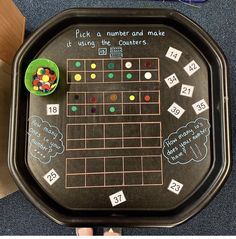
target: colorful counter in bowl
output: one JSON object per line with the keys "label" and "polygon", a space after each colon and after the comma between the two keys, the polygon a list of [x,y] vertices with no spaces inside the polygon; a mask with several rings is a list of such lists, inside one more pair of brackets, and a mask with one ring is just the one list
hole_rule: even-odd
{"label": "colorful counter in bowl", "polygon": [[48,59],[44,59],[40,58],[32,61],[29,65],[26,71],[25,76],[25,85],[29,92],[35,95],[40,96],[44,96],[52,94],[55,90],[59,82],[59,70],[57,64],[52,61]]}

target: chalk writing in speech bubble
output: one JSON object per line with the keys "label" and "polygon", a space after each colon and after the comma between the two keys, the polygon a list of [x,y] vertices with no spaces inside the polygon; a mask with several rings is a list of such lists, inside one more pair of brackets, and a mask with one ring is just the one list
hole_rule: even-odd
{"label": "chalk writing in speech bubble", "polygon": [[56,157],[58,154],[62,154],[64,152],[63,137],[63,136],[59,129],[55,126],[50,125],[50,123],[46,121],[44,121],[41,117],[37,116],[33,116],[29,118],[29,128],[28,132],[29,136],[29,151],[32,157],[38,159],[41,163],[46,164],[50,162],[52,158]]}
{"label": "chalk writing in speech bubble", "polygon": [[163,145],[163,154],[170,164],[186,164],[192,161],[199,162],[203,160],[206,156],[208,151],[207,146],[206,146],[210,132],[210,125],[208,120],[204,118],[199,118],[194,121],[189,122],[187,125],[180,128],[175,132],[169,135],[167,139],[164,140]]}

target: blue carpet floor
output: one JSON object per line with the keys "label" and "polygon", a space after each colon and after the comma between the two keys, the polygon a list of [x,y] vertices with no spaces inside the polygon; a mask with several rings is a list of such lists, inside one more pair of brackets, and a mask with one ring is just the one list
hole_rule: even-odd
{"label": "blue carpet floor", "polygon": [[[27,19],[26,27],[28,32],[32,32],[41,24],[54,15],[65,9],[73,7],[90,7],[94,8],[99,7],[110,8],[114,7],[118,8],[122,7],[131,8],[147,8],[170,7],[178,10],[194,20],[206,30],[211,35],[224,51],[229,63],[232,99],[232,115],[233,153],[235,156],[235,150],[234,143],[236,143],[236,107],[235,103],[236,97],[234,93],[236,82],[236,13],[235,0],[209,0],[199,8],[192,7],[179,3],[172,3],[150,0],[68,0],[64,1],[58,0],[15,0],[15,2]],[[227,182],[220,192],[208,206],[192,219],[182,225],[170,229],[154,228],[127,228],[123,229],[123,234],[128,235],[231,235],[236,235],[236,166],[234,165],[232,173]],[[7,197],[0,201],[0,235],[74,235],[74,229],[58,225],[47,218],[31,205],[19,191]],[[96,230],[97,234],[101,233],[101,227]]]}

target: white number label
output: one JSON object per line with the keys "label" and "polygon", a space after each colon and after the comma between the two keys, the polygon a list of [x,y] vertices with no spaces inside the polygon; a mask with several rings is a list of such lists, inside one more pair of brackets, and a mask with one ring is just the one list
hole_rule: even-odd
{"label": "white number label", "polygon": [[168,190],[178,195],[181,191],[184,185],[181,183],[173,179],[172,179],[168,187]]}
{"label": "white number label", "polygon": [[184,67],[184,69],[189,76],[193,75],[194,73],[200,69],[200,67],[194,60],[192,61]]}
{"label": "white number label", "polygon": [[205,100],[203,99],[199,101],[192,105],[192,106],[195,111],[197,115],[209,109],[209,107]]}
{"label": "white number label", "polygon": [[126,201],[126,199],[122,190],[118,192],[109,196],[111,203],[113,207],[118,205]]}
{"label": "white number label", "polygon": [[171,75],[164,79],[168,86],[170,88],[178,84],[179,82],[179,81],[175,73]]}
{"label": "white number label", "polygon": [[172,47],[169,47],[169,48],[166,54],[166,57],[175,61],[178,62],[182,54],[182,52]]}
{"label": "white number label", "polygon": [[180,95],[188,97],[192,97],[194,89],[194,86],[182,84]]}
{"label": "white number label", "polygon": [[56,172],[54,169],[51,169],[43,178],[45,179],[50,186],[54,184],[60,177]]}
{"label": "white number label", "polygon": [[59,104],[47,104],[47,115],[59,115]]}
{"label": "white number label", "polygon": [[174,103],[169,107],[168,112],[169,112],[174,116],[179,119],[183,114],[185,111],[182,107],[175,103]]}

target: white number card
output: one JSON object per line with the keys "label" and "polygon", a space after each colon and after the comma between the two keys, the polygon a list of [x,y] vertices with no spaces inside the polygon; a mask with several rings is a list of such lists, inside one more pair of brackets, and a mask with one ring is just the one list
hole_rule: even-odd
{"label": "white number card", "polygon": [[113,207],[118,205],[126,201],[126,199],[122,190],[118,192],[109,196],[111,203]]}
{"label": "white number card", "polygon": [[56,172],[54,169],[51,169],[43,178],[45,179],[50,186],[54,184],[60,177]]}
{"label": "white number card", "polygon": [[193,104],[192,106],[195,111],[197,115],[209,109],[209,107],[205,100],[203,99]]}
{"label": "white number card", "polygon": [[185,111],[182,107],[175,103],[174,103],[169,107],[168,112],[169,112],[175,117],[178,119],[182,116]]}
{"label": "white number card", "polygon": [[173,179],[172,179],[168,187],[168,190],[178,195],[181,191],[184,185],[181,183]]}
{"label": "white number card", "polygon": [[176,49],[172,47],[169,47],[169,48],[166,54],[166,57],[177,62],[178,62],[182,54],[182,53],[181,51]]}
{"label": "white number card", "polygon": [[200,69],[200,67],[194,60],[192,61],[184,67],[184,69],[189,76],[191,76]]}
{"label": "white number card", "polygon": [[177,77],[175,73],[171,75],[164,79],[167,84],[169,88],[171,88],[179,83],[179,79]]}
{"label": "white number card", "polygon": [[59,104],[47,104],[47,115],[59,115]]}
{"label": "white number card", "polygon": [[180,95],[188,97],[192,97],[194,89],[194,86],[182,84],[181,91],[180,90]]}

